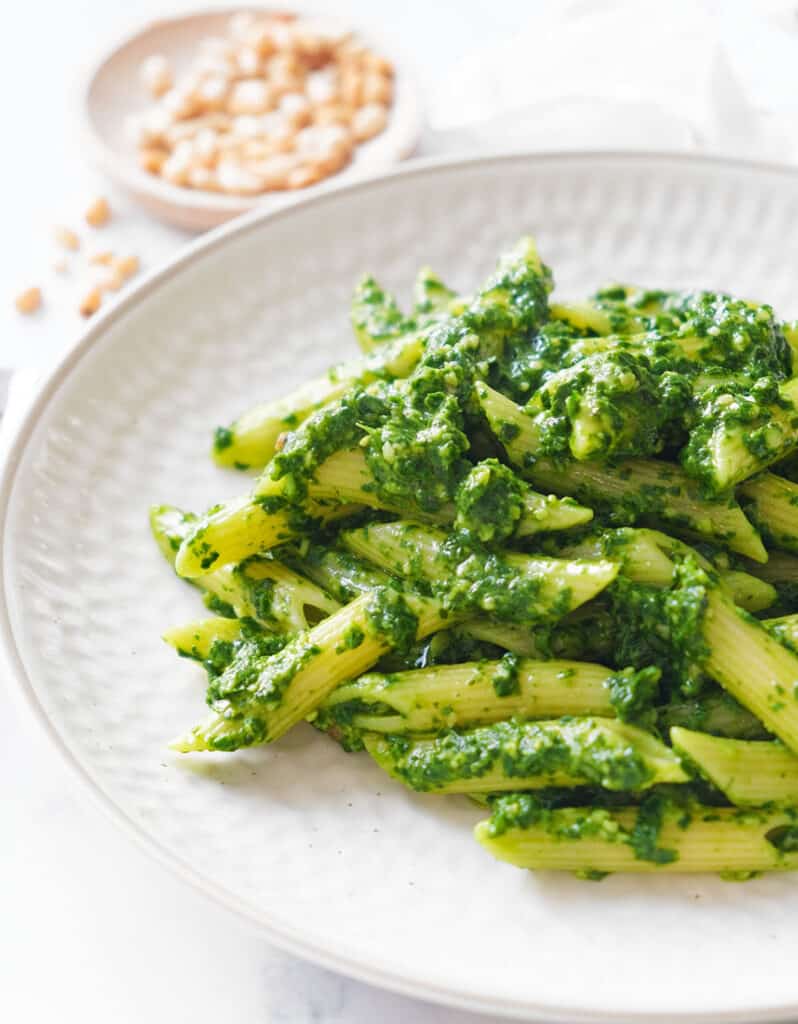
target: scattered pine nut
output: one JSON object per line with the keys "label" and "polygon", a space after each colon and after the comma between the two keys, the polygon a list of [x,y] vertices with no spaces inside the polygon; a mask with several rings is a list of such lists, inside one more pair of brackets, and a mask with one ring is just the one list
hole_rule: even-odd
{"label": "scattered pine nut", "polygon": [[76,233],[70,229],[63,226],[57,226],[54,230],[54,237],[56,242],[64,248],[73,251],[77,251],[80,247],[80,240]]}
{"label": "scattered pine nut", "polygon": [[92,265],[111,266],[114,262],[115,257],[112,251],[108,250],[94,253],[94,254],[90,256],[88,263]]}
{"label": "scattered pine nut", "polygon": [[102,293],[100,287],[96,286],[91,289],[84,297],[79,306],[79,311],[82,316],[88,318],[99,310],[102,300]]}
{"label": "scattered pine nut", "polygon": [[124,257],[116,259],[113,265],[117,274],[120,275],[123,281],[133,276],[138,272],[140,265],[138,257],[134,255],[129,255]]}
{"label": "scattered pine nut", "polygon": [[51,265],[54,272],[58,274],[63,274],[67,272],[68,268],[67,260],[63,257],[60,256],[53,260]]}
{"label": "scattered pine nut", "polygon": [[17,295],[15,299],[15,305],[18,312],[24,315],[30,315],[34,313],[41,307],[42,301],[42,294],[40,288],[36,287],[30,287]]}
{"label": "scattered pine nut", "polygon": [[85,219],[88,224],[93,227],[99,227],[103,226],[110,220],[111,212],[109,202],[103,197],[97,197],[90,205],[85,213]]}

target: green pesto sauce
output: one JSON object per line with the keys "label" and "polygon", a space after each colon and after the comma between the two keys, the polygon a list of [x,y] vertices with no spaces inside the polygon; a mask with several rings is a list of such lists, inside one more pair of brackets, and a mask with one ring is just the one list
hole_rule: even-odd
{"label": "green pesto sauce", "polygon": [[320,649],[308,640],[307,634],[300,634],[286,644],[283,640],[265,645],[261,642],[253,649],[242,649],[219,677],[210,684],[208,691],[208,702],[212,705],[220,701],[225,706],[219,710],[245,715],[249,712],[255,712],[258,705],[263,705],[266,709],[280,706],[286,691],[297,674],[311,659],[321,653]]}
{"label": "green pesto sauce", "polygon": [[219,425],[214,432],[213,447],[215,452],[220,453],[233,445],[235,438],[234,432],[230,429]]}
{"label": "green pesto sauce", "polygon": [[275,581],[269,578],[255,579],[248,578],[244,572],[238,575],[246,582],[248,594],[257,618],[263,621],[275,621],[273,608],[275,595]]}
{"label": "green pesto sauce", "polygon": [[[262,743],[266,740],[268,732],[266,724],[263,720],[253,715],[242,714],[244,715],[230,715],[227,719],[227,727],[223,735],[212,737],[209,742],[211,749],[223,752],[230,752]],[[235,728],[231,727],[230,722],[235,722]]]}
{"label": "green pesto sauce", "polygon": [[570,823],[566,830],[558,826],[556,816],[551,812],[556,811],[559,801],[551,802],[537,793],[509,793],[495,797],[491,802],[490,835],[495,838],[512,829],[523,829],[540,826],[559,838],[576,840],[582,838],[601,838],[608,842],[624,841],[625,834],[608,809],[601,807],[585,808],[585,814],[575,823]]}
{"label": "green pesto sauce", "polygon": [[235,656],[235,646],[234,642],[218,639],[212,642],[207,658],[203,662],[210,680],[214,678],[222,673],[232,661]]}
{"label": "green pesto sauce", "polygon": [[[752,379],[743,377],[722,382],[705,389],[697,399],[692,413],[689,438],[681,454],[681,462],[686,472],[698,480],[707,494],[712,495],[718,491],[710,449],[712,439],[720,433],[731,434],[737,437],[745,450],[763,463],[771,462],[786,453],[791,442],[792,431],[786,437],[784,431],[773,419],[773,410],[793,411],[794,406],[779,393],[779,378],[771,376]],[[798,425],[798,410],[791,422]]]}
{"label": "green pesto sauce", "polygon": [[327,708],[321,708],[311,720],[311,724],[320,731],[324,732],[337,742],[346,752],[355,752],[364,750],[363,731],[354,725],[354,718],[360,714],[373,714],[373,706],[361,701],[351,701],[344,704],[340,704]]}
{"label": "green pesto sauce", "polygon": [[286,642],[285,638],[263,630],[253,619],[241,619],[241,636],[233,641],[218,639],[212,642],[207,658],[202,661],[209,675],[208,704],[218,698],[218,680],[228,671],[230,675],[237,674],[253,659],[265,659],[281,650]]}
{"label": "green pesto sauce", "polygon": [[390,586],[379,586],[370,594],[366,607],[366,617],[372,632],[394,650],[403,653],[411,650],[418,632],[418,618],[399,591]]}
{"label": "green pesto sauce", "polygon": [[555,622],[571,609],[572,595],[570,587],[563,587],[554,599],[544,593],[544,579],[530,575],[522,575],[499,554],[473,543],[469,544],[454,533],[442,546],[442,561],[446,571],[432,583],[432,592],[452,611],[487,611],[500,622],[533,625],[546,622]]}
{"label": "green pesto sauce", "polygon": [[493,542],[499,543],[512,536],[523,514],[524,508],[524,486],[513,472],[495,459],[485,459],[472,468],[457,490],[455,527],[462,533],[484,543]]}
{"label": "green pesto sauce", "polygon": [[500,770],[505,777],[533,778],[561,772],[583,777],[586,781],[611,790],[639,790],[652,778],[652,772],[642,757],[626,743],[614,743],[589,719],[562,720],[556,724],[513,721],[501,722],[467,731],[447,730],[432,741],[419,743],[402,736],[387,737],[390,771],[412,788],[419,791],[434,790],[456,781],[479,778],[494,770]]}
{"label": "green pesto sauce", "polygon": [[[542,274],[524,246],[505,257],[486,285],[460,313],[432,323],[423,329],[423,356],[408,380],[373,383],[368,389],[356,388],[335,404],[312,415],[298,430],[288,435],[283,449],[271,461],[269,476],[283,481],[283,500],[300,504],[307,495],[307,485],[318,466],[335,451],[361,444],[374,480],[374,491],[389,505],[405,505],[433,513],[452,500],[459,485],[471,467],[466,456],[471,445],[465,427],[475,379],[484,379],[510,336],[536,329],[548,316],[548,293],[551,289],[551,275],[545,268]],[[365,294],[372,295],[374,285],[368,284]]]}
{"label": "green pesto sauce", "polygon": [[627,668],[613,674],[608,678],[607,683],[610,693],[610,701],[620,720],[634,722],[643,725],[652,724],[655,720],[656,715],[654,707],[659,695],[659,684],[662,674],[661,669],[655,666],[648,666],[638,670]]}
{"label": "green pesto sauce", "polygon": [[416,280],[414,290],[414,312],[419,315],[428,315],[447,311],[451,302],[456,298],[455,293],[446,286],[437,275],[428,268],[422,268]]}
{"label": "green pesto sauce", "polygon": [[545,576],[519,573],[500,552],[493,551],[468,536],[453,531],[436,550],[436,571],[432,580],[421,569],[421,557],[414,539],[415,527],[409,525],[404,528],[402,546],[406,553],[406,574],[415,590],[437,597],[446,610],[455,613],[471,611],[487,613],[500,621],[528,625],[557,621],[571,609],[572,591],[565,585],[555,597],[544,590]]}
{"label": "green pesto sauce", "polygon": [[646,354],[617,350],[588,356],[573,367],[552,374],[536,393],[527,408],[540,432],[539,455],[558,459],[570,457],[575,426],[582,421],[589,423],[588,441],[580,437],[581,446],[588,445],[579,458],[621,458],[654,454],[660,452],[673,433],[673,426],[680,423],[692,397],[689,380],[681,373],[659,367]]}
{"label": "green pesto sauce", "polygon": [[471,467],[465,456],[470,446],[458,392],[464,386],[465,372],[460,364],[454,363],[440,368],[422,365],[405,385],[386,388],[383,395],[384,413],[381,423],[370,429],[365,449],[366,459],[374,478],[376,493],[389,504],[415,506],[426,512],[434,512],[452,499],[459,483]]}
{"label": "green pesto sauce", "polygon": [[615,650],[613,657],[618,668],[630,667],[640,670],[653,666],[660,670],[664,693],[680,693],[691,697],[703,688],[705,678],[701,667],[709,653],[702,635],[702,623],[706,608],[708,587],[715,585],[707,573],[691,557],[676,563],[674,578],[670,588],[656,588],[632,582],[620,575],[607,590],[610,612],[614,625]]}
{"label": "green pesto sauce", "polygon": [[378,344],[406,333],[415,328],[415,323],[412,319],[405,317],[399,308],[394,297],[383,290],[372,276],[366,275],[356,286],[351,309],[351,319],[354,331],[360,341]]}
{"label": "green pesto sauce", "polygon": [[339,644],[335,648],[337,655],[345,651],[355,649],[361,645],[365,638],[365,632],[357,625],[352,623],[344,633]]}
{"label": "green pesto sauce", "polygon": [[665,735],[673,725],[718,736],[747,740],[760,740],[771,739],[770,735],[756,717],[724,691],[716,688],[691,699],[676,699],[657,709],[657,724]]}
{"label": "green pesto sauce", "polygon": [[520,656],[508,651],[501,659],[493,673],[492,680],[493,689],[498,697],[510,696],[520,692],[520,683],[519,679],[520,663]]}
{"label": "green pesto sauce", "polygon": [[793,853],[798,851],[798,826],[794,825],[786,825],[771,831],[766,837],[773,846],[782,853]]}
{"label": "green pesto sauce", "polygon": [[584,337],[585,333],[562,321],[548,321],[532,334],[524,333],[509,338],[500,357],[493,361],[489,371],[488,384],[507,395],[520,404],[525,404],[551,373],[567,364],[568,355],[576,341]]}
{"label": "green pesto sauce", "polygon": [[[659,846],[659,838],[665,815],[673,806],[672,798],[654,792],[644,795],[631,830],[624,829],[608,807],[584,807],[584,813],[575,820],[569,818],[564,822],[556,813],[557,805],[528,793],[516,793],[498,796],[491,802],[490,835],[496,838],[510,830],[540,827],[559,840],[597,839],[610,843],[624,843],[631,847],[636,858],[662,865],[671,863],[678,858],[677,851]],[[683,827],[689,826],[690,816],[686,801],[679,801],[682,812],[678,823]]]}
{"label": "green pesto sauce", "polygon": [[224,601],[216,595],[208,592],[203,594],[203,601],[208,610],[219,616],[232,619],[236,618],[236,614],[232,605]]}
{"label": "green pesto sauce", "polygon": [[[658,864],[667,864],[679,859],[676,850],[659,847],[659,837],[664,819],[665,813],[669,806],[668,800],[658,794],[650,794],[643,801],[639,807],[634,825],[629,838],[629,842],[637,859],[651,861]],[[689,823],[689,817],[684,826]]]}

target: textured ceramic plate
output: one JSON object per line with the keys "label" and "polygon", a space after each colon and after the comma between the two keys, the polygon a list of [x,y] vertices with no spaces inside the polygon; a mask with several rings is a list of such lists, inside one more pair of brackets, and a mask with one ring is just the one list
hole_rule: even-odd
{"label": "textured ceramic plate", "polygon": [[465,800],[410,796],[363,756],[347,755],[309,727],[299,727],[273,747],[235,755],[182,759],[166,750],[165,741],[203,714],[201,670],[177,659],[158,639],[164,627],[203,614],[197,594],[169,573],[147,532],[147,505],[165,500],[197,509],[245,488],[246,480],[214,468],[207,458],[211,428],[258,399],[279,394],[354,350],[346,317],[352,281],[366,268],[406,296],[417,265],[428,262],[459,288],[470,288],[491,268],[496,252],[523,232],[533,231],[566,296],[615,278],[653,284],[720,287],[772,301],[784,315],[798,316],[798,176],[789,172],[687,158],[570,155],[504,158],[422,165],[228,226],[193,248],[106,314],[58,367],[15,439],[0,488],[5,606],[0,623],[10,673],[54,741],[112,815],[176,871],[262,927],[267,936],[290,950],[361,978],[420,996],[509,1015],[599,1021],[769,1020],[798,1014],[798,878],[773,876],[740,885],[704,877],[610,878],[600,884],[522,872],[492,861],[469,837],[480,812]]}

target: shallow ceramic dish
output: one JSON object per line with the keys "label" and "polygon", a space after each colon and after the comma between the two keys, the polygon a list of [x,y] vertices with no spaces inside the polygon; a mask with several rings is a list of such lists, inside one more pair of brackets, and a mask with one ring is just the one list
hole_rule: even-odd
{"label": "shallow ceramic dish", "polygon": [[[129,138],[126,127],[129,116],[139,114],[153,104],[138,80],[142,60],[154,53],[165,55],[179,75],[203,38],[224,35],[232,9],[204,11],[155,21],[130,33],[103,55],[88,75],[80,97],[86,140],[96,164],[156,217],[178,226],[201,231],[255,208],[273,209],[283,205],[297,193],[274,192],[258,197],[241,197],[178,187],[139,168],[136,148]],[[301,192],[309,194],[317,193],[332,184],[345,184],[386,168],[411,154],[417,145],[421,127],[421,115],[412,67],[395,48],[359,26],[341,22],[343,28],[349,29],[393,62],[396,69],[395,96],[386,130],[365,144],[358,145],[352,162],[339,173]],[[240,9],[258,11],[257,7],[244,5]]]}
{"label": "shallow ceramic dish", "polygon": [[347,755],[308,726],[299,727],[273,747],[224,756],[178,758],[165,742],[201,714],[203,681],[197,667],[179,660],[158,639],[163,628],[203,613],[194,590],[171,575],[147,533],[147,506],[165,500],[197,508],[246,488],[243,478],[214,468],[206,457],[212,428],[257,399],[278,394],[354,350],[346,315],[352,282],[366,268],[406,296],[416,266],[428,262],[457,287],[470,288],[488,271],[499,248],[532,230],[563,294],[575,295],[612,277],[656,285],[721,287],[772,301],[783,315],[798,315],[798,177],[794,172],[692,158],[573,154],[422,164],[223,228],[150,277],[98,321],[56,368],[16,434],[0,483],[4,599],[0,630],[9,673],[18,691],[73,768],[113,818],[172,869],[259,926],[267,937],[296,953],[374,983],[435,1000],[512,1016],[587,1021],[762,1021],[797,1016],[798,876],[773,876],[737,885],[711,877],[612,877],[597,885],[558,875],[532,875],[492,861],[469,837],[480,811],[464,799],[411,796],[363,756]]}

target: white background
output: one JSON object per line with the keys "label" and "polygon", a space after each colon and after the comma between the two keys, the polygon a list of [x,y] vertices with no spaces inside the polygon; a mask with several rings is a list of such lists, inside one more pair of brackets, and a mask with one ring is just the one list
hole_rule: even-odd
{"label": "white background", "polygon": [[[0,1015],[17,1022],[179,1022],[246,1021],[255,1024],[399,1024],[460,1024],[489,1020],[387,994],[297,961],[272,948],[235,919],[175,879],[130,844],[71,783],[45,742],[0,683]],[[7,11],[0,41],[0,91],[4,137],[0,175],[2,206],[0,257],[0,367],[44,366],[79,333],[77,271],[59,281],[48,271],[54,252],[50,235],[55,222],[76,223],[88,197],[102,192],[110,196],[117,216],[93,246],[138,254],[147,270],[170,257],[190,236],[154,224],[96,178],[86,166],[76,111],[78,84],[91,59],[130,25],[167,12],[153,0],[25,0]],[[415,61],[425,97],[434,98],[467,59],[517,31],[539,4],[507,0],[404,0],[400,3],[343,0],[327,6],[338,15],[352,14],[353,23],[377,23],[382,35],[393,35]],[[27,321],[14,313],[11,298],[18,286],[45,284],[46,310]],[[442,141],[426,132],[421,152],[442,149]],[[761,66],[772,85],[773,72],[764,53]]]}

